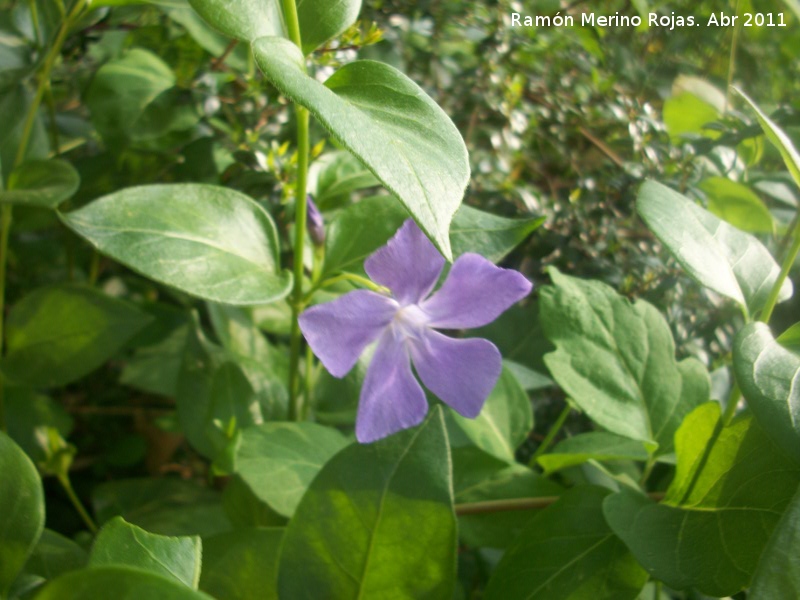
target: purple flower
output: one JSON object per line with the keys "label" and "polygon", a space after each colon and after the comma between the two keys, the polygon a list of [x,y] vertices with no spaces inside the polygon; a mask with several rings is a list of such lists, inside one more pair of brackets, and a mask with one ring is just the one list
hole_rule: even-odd
{"label": "purple flower", "polygon": [[412,373],[411,362],[425,386],[443,401],[465,417],[476,418],[497,380],[502,369],[500,352],[490,341],[478,338],[456,339],[440,334],[435,329],[459,329],[479,327],[489,323],[530,292],[532,284],[518,272],[498,267],[480,255],[469,253],[457,258],[440,290],[428,297],[440,276],[445,260],[413,221],[409,218],[388,243],[366,259],[365,268],[371,280],[390,289],[392,298],[367,290],[352,291],[331,302],[308,308],[299,318],[300,328],[314,352],[333,376],[343,378],[352,368],[368,345],[377,340],[377,345],[362,387],[356,425],[356,438],[364,444],[421,423],[429,406],[422,388]]}
{"label": "purple flower", "polygon": [[307,204],[307,229],[312,243],[316,246],[323,246],[325,242],[325,232],[323,216],[314,202],[310,193],[306,196]]}

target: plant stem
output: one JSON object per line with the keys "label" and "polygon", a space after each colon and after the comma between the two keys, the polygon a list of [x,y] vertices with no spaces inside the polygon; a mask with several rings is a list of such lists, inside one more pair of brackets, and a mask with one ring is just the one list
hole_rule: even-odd
{"label": "plant stem", "polygon": [[[730,110],[731,104],[731,93],[735,69],[736,54],[740,29],[738,22],[742,20],[741,18],[737,20],[737,24],[734,28],[732,35],[731,46],[730,51],[725,104],[724,111],[726,113]],[[739,16],[740,0],[737,0],[734,13],[735,15]]]}
{"label": "plant stem", "polygon": [[[546,497],[524,498],[520,498],[470,503],[456,504],[454,507],[456,515],[460,516],[464,515],[481,514],[500,512],[533,510],[547,508],[558,500],[559,496],[544,496]],[[659,501],[666,495],[662,492],[654,492],[646,495],[652,500]]]}
{"label": "plant stem", "polygon": [[532,467],[535,465],[538,458],[547,451],[562,428],[568,417],[571,411],[571,407],[568,402],[565,407],[561,412],[530,460],[528,465]]}
{"label": "plant stem", "polygon": [[351,281],[361,286],[382,294],[389,295],[390,291],[386,287],[378,285],[366,278],[352,273],[345,272],[333,277],[327,279],[312,286],[304,300],[305,302],[309,301],[315,292],[320,289],[326,287],[345,281]]}
{"label": "plant stem", "polygon": [[97,533],[98,528],[84,507],[74,490],[68,477],[59,475],[58,479],[74,507],[88,528],[93,534]]}
{"label": "plant stem", "polygon": [[[295,194],[294,285],[292,293],[292,323],[290,339],[289,396],[289,420],[300,420],[303,414],[303,399],[298,389],[301,336],[298,320],[303,304],[304,295],[303,288],[303,260],[307,214],[306,191],[310,147],[309,138],[309,114],[306,108],[295,105],[297,129],[297,148],[298,158]],[[302,51],[302,44],[295,0],[282,0],[283,12],[292,42]]]}
{"label": "plant stem", "polygon": [[777,301],[780,291],[795,261],[800,250],[800,219],[795,224],[792,234],[793,240],[789,251],[784,259],[780,273],[771,290],[764,308],[758,320],[768,324]]}
{"label": "plant stem", "polygon": [[722,418],[722,422],[724,426],[728,426],[734,418],[741,394],[738,384],[734,379]]}
{"label": "plant stem", "polygon": [[[4,349],[5,297],[6,273],[9,235],[12,218],[12,208],[10,204],[0,206],[0,357],[3,356]],[[5,432],[7,428],[5,416],[4,395],[4,385],[0,381],[0,429]],[[0,189],[2,189],[2,182],[0,179]]]}

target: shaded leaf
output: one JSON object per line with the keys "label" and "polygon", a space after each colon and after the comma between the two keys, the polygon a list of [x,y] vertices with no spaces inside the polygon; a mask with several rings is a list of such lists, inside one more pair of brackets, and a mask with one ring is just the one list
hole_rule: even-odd
{"label": "shaded leaf", "polygon": [[12,381],[34,387],[48,387],[59,386],[77,380],[99,367],[116,354],[128,340],[147,324],[150,317],[131,304],[106,295],[94,288],[68,284],[37,289],[25,297],[12,308],[7,321],[7,356],[0,361],[0,370]]}
{"label": "shaded leaf", "polygon": [[395,597],[450,599],[453,592],[456,558],[456,524],[452,506],[452,486],[446,434],[441,409],[436,408],[422,425],[369,445],[354,444],[339,453],[324,466],[303,498],[286,530],[279,568],[279,592],[282,598],[329,597],[340,599],[372,597],[386,593],[388,588]]}
{"label": "shaded leaf", "polygon": [[545,474],[549,474],[565,468],[578,465],[590,460],[605,461],[618,461],[622,460],[645,461],[649,458],[645,445],[641,442],[607,432],[587,432],[568,438],[558,443],[552,450],[538,458],[538,462],[545,469]]}
{"label": "shaded leaf", "polygon": [[603,516],[602,503],[610,491],[592,486],[579,486],[568,491],[554,504],[538,513],[506,552],[491,577],[485,593],[486,600],[500,599],[509,600],[539,598],[572,600],[581,599],[635,600],[649,577],[607,525]]}
{"label": "shaded leaf", "polygon": [[26,161],[9,174],[8,189],[4,190],[0,189],[0,203],[7,203],[41,207],[54,209],[61,203],[74,195],[80,184],[80,177],[72,165],[66,161],[58,159]]}
{"label": "shaded leaf", "polygon": [[73,571],[61,576],[46,585],[40,594],[36,596],[37,600],[60,600],[67,598],[74,600],[93,600],[106,597],[111,590],[115,596],[123,598],[158,598],[158,600],[210,600],[210,596],[180,584],[175,581],[154,573],[130,567],[108,566]]}
{"label": "shaded leaf", "polygon": [[[748,586],[763,550],[800,482],[800,468],[772,443],[750,414],[740,417],[727,427],[722,427],[719,404],[707,402],[688,416],[676,435],[677,470],[663,503],[657,504],[636,492],[626,490],[605,499],[604,510],[609,525],[626,543],[638,560],[653,577],[676,589],[695,587],[705,594],[716,597],[732,595]],[[708,455],[704,456],[707,447],[718,432],[718,436]]]}
{"label": "shaded leaf", "polygon": [[448,234],[450,223],[461,202],[469,177],[469,167],[465,145],[458,131],[442,109],[401,72],[383,63],[357,60],[342,67],[323,84],[306,74],[302,53],[289,40],[273,37],[264,37],[254,41],[253,48],[258,64],[267,77],[285,96],[310,110],[335,139],[359,158],[400,200],[446,258],[451,259],[452,255]]}
{"label": "shaded leaf", "polygon": [[249,197],[230,189],[202,184],[175,184],[132,187],[101,198],[78,210],[60,216],[66,224],[105,254],[150,278],[204,299],[232,304],[254,304],[271,302],[287,295],[291,287],[291,274],[279,268],[277,231],[269,214]]}
{"label": "shaded leaf", "polygon": [[780,598],[795,598],[800,588],[800,557],[796,551],[800,540],[800,490],[797,491],[781,520],[775,528],[775,532],[763,552],[753,579],[748,595],[749,600],[770,600]]}

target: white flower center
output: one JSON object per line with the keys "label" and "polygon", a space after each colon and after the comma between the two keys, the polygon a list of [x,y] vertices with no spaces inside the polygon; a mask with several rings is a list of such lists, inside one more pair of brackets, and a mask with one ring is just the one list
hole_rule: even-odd
{"label": "white flower center", "polygon": [[399,309],[394,317],[392,325],[400,336],[406,338],[417,338],[425,327],[426,328],[430,317],[416,304],[410,304]]}

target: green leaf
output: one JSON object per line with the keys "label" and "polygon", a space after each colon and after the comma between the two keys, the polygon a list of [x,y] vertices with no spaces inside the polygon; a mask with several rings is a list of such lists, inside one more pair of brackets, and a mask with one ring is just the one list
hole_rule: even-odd
{"label": "green leaf", "polygon": [[[563,491],[560,486],[517,463],[511,463],[496,458],[475,447],[461,447],[452,450],[455,503],[458,504],[559,495]],[[536,514],[532,511],[517,510],[480,514],[465,514],[458,517],[460,538],[467,546],[476,547],[507,548]]]}
{"label": "green leaf", "polygon": [[126,598],[151,598],[161,600],[211,600],[211,597],[201,592],[193,590],[170,579],[154,573],[130,567],[107,566],[73,571],[59,577],[44,587],[43,591],[36,596],[37,600],[62,600],[67,597],[73,600],[94,600],[107,597],[111,591],[115,597]]}
{"label": "green leaf", "polygon": [[711,177],[704,180],[699,187],[708,197],[708,210],[740,230],[755,233],[772,233],[774,229],[774,223],[770,211],[757,195],[748,187],[724,177]]}
{"label": "green leaf", "polygon": [[323,156],[313,164],[309,173],[309,180],[316,173],[316,188],[315,201],[322,211],[347,201],[353,192],[380,185],[380,183],[370,171],[365,167],[351,154],[345,151],[338,151]]}
{"label": "green leaf", "polygon": [[479,415],[473,419],[468,419],[453,411],[449,411],[451,418],[463,432],[477,447],[502,460],[513,462],[516,449],[527,437],[533,426],[533,414],[530,400],[510,370],[503,369],[502,373]]}
{"label": "green leaf", "polygon": [[226,35],[240,40],[251,41],[263,36],[287,36],[279,0],[189,0],[189,4],[212,26]]}
{"label": "green leaf", "polygon": [[[6,177],[14,164],[23,130],[28,108],[32,102],[34,93],[25,85],[21,83],[6,90],[0,90],[0,163],[4,164],[3,172]],[[46,158],[49,150],[48,137],[41,114],[37,114],[34,119],[31,135],[25,158],[30,159]]]}
{"label": "green leaf", "polygon": [[37,289],[17,303],[10,312],[7,323],[7,355],[0,363],[0,369],[9,380],[34,387],[51,387],[63,385],[76,380],[98,368],[117,353],[129,339],[146,325],[150,317],[129,303],[108,296],[94,288],[70,284]]}
{"label": "green leaf", "polygon": [[200,589],[219,600],[245,600],[256,598],[267,600],[277,600],[278,555],[283,535],[283,528],[264,528],[262,529],[249,529],[226,533],[203,539],[203,568],[200,580]]}
{"label": "green leaf", "polygon": [[716,121],[725,110],[726,100],[724,93],[705,80],[695,77],[679,75],[674,82],[671,96],[664,102],[663,113],[663,119],[673,143],[677,143],[686,135],[702,135],[713,138],[718,137],[719,133],[705,127],[710,123]]}
{"label": "green leaf", "polygon": [[538,461],[548,475],[565,468],[579,465],[590,460],[603,461],[618,461],[622,460],[641,461],[648,461],[648,451],[642,442],[630,439],[608,432],[588,432],[568,438],[560,442],[548,453],[539,457]]}
{"label": "green leaf", "polygon": [[92,502],[98,522],[103,523],[117,516],[122,516],[125,520],[151,532],[166,536],[211,535],[231,529],[222,507],[220,494],[194,482],[171,478],[155,479],[126,479],[100,484],[92,492]]}
{"label": "green leaf", "polygon": [[355,61],[341,68],[323,84],[306,74],[302,53],[290,41],[267,36],[254,41],[253,48],[256,60],[267,77],[285,96],[310,110],[335,139],[359,158],[391,192],[395,194],[447,259],[453,259],[448,234],[450,223],[461,202],[469,177],[469,165],[466,147],[458,131],[442,109],[414,83],[399,71],[383,63],[368,61]]}
{"label": "green leaf", "polygon": [[[394,198],[386,196],[373,196],[362,200],[338,212],[327,228],[326,251],[323,275],[331,275],[339,271],[363,272],[363,261],[392,237],[408,217],[407,213]],[[496,216],[468,206],[461,206],[456,213],[450,228],[450,238],[454,255],[458,257],[466,252],[481,254],[494,262],[499,262],[544,221],[540,218],[512,219]]]}
{"label": "green leaf", "polygon": [[249,197],[230,189],[200,184],[147,185],[129,188],[101,198],[78,210],[60,215],[66,224],[105,254],[150,278],[201,298],[231,304],[254,304],[272,302],[287,295],[291,287],[291,274],[279,269],[277,232],[269,214]]}
{"label": "green leaf", "polygon": [[[768,251],[756,238],[729,225],[675,191],[654,181],[646,181],[640,188],[637,200],[637,210],[652,231],[690,275],[701,284],[746,306],[752,314],[762,308],[781,269]],[[792,282],[787,279],[781,290],[779,300],[785,300],[792,296]]]}
{"label": "green leaf", "polygon": [[789,506],[775,529],[775,532],[763,552],[756,571],[747,597],[751,600],[769,600],[783,598],[790,599],[796,597],[800,588],[800,557],[796,551],[800,540],[800,489],[795,494]]}
{"label": "green leaf", "polygon": [[346,445],[346,440],[338,431],[309,422],[293,423],[280,423],[272,422],[245,429],[242,433],[242,442],[236,457],[237,473],[259,499],[266,503],[278,514],[291,517],[310,483],[329,459]]}
{"label": "green leaf", "polygon": [[452,505],[452,485],[446,433],[441,409],[436,407],[422,425],[369,445],[354,444],[339,453],[324,466],[303,498],[286,530],[279,568],[279,594],[287,598],[372,598],[391,592],[393,597],[451,600],[455,578],[456,554],[456,523]]}
{"label": "green leaf", "polygon": [[796,353],[800,354],[800,322],[796,323],[785,331],[777,338],[777,342],[786,348]]}
{"label": "green leaf", "polygon": [[[604,511],[609,524],[653,577],[676,589],[695,587],[705,594],[716,597],[733,595],[748,585],[764,548],[800,482],[800,467],[773,444],[751,415],[745,415],[723,429],[718,403],[708,403],[699,407],[688,416],[676,435],[677,470],[663,503],[657,504],[636,492],[627,490],[609,497],[604,504]],[[706,457],[706,449],[716,434],[719,434]]]}
{"label": "green leaf", "polygon": [[791,140],[782,129],[769,118],[758,106],[752,99],[739,89],[735,87],[733,89],[739,93],[747,102],[755,112],[758,120],[767,138],[779,151],[788,169],[797,185],[800,186],[800,155]]}
{"label": "green leaf", "polygon": [[25,566],[24,573],[37,575],[47,580],[52,579],[64,573],[84,567],[89,557],[83,548],[73,541],[52,530],[44,529],[40,538]]}
{"label": "green leaf", "polygon": [[89,559],[89,567],[118,566],[128,566],[152,572],[177,581],[196,590],[200,576],[201,558],[201,542],[199,537],[168,537],[150,533],[125,521],[122,517],[115,517],[103,526],[95,539]]}
{"label": "green leaf", "polygon": [[657,455],[666,454],[672,451],[674,434],[684,417],[695,407],[709,398],[710,381],[704,366],[694,358],[676,362],[674,342],[667,322],[653,306],[642,300],[632,304],[604,283],[571,278],[551,267],[550,273],[554,286],[544,288],[540,294],[541,321],[546,335],[557,349],[544,357],[553,378],[589,417],[612,433],[658,446]]}
{"label": "green leaf", "polygon": [[138,348],[133,357],[127,361],[120,376],[120,383],[133,387],[151,394],[173,397],[176,395],[183,354],[187,343],[187,339],[191,332],[191,326],[187,324],[175,328],[157,343]]}
{"label": "green leaf", "polygon": [[762,427],[786,452],[800,462],[800,376],[800,356],[785,348],[774,339],[767,324],[758,322],[749,324],[739,331],[734,341],[733,364],[736,377],[749,406]]}
{"label": "green leaf", "polygon": [[[212,25],[227,35],[245,41],[251,41],[264,36],[287,37],[286,28],[279,0],[189,0],[192,7]],[[361,9],[361,0],[297,0],[297,13],[300,29],[304,54],[308,54],[332,38],[342,33],[354,23]]]}
{"label": "green leaf", "polygon": [[0,486],[0,512],[3,516],[0,526],[0,597],[4,597],[33,550],[43,530],[45,513],[43,488],[37,469],[22,450],[4,433],[0,430],[0,471],[4,482]]}
{"label": "green leaf", "polygon": [[0,204],[5,203],[44,207],[54,209],[62,202],[74,195],[80,184],[80,177],[72,165],[66,161],[58,159],[34,160],[25,162],[9,174],[8,189],[4,190],[0,189]]}
{"label": "green leaf", "polygon": [[459,256],[467,252],[473,252],[481,255],[495,263],[500,262],[510,252],[523,241],[545,221],[545,217],[536,217],[513,219],[498,216],[464,205],[457,212],[450,229],[450,235],[454,256]]}
{"label": "green leaf", "polygon": [[225,512],[235,529],[248,529],[256,527],[282,527],[289,521],[277,513],[255,495],[251,489],[238,475],[234,474],[228,481],[223,491],[222,501]]}
{"label": "green leaf", "polygon": [[607,525],[603,516],[602,503],[610,491],[592,486],[580,486],[567,491],[557,502],[536,515],[506,552],[489,580],[484,597],[488,600],[500,599],[505,600],[544,598],[551,600],[603,599],[614,600],[636,599],[647,580],[647,574]]}
{"label": "green leaf", "polygon": [[123,144],[136,133],[138,119],[144,114],[145,110],[159,95],[175,86],[175,76],[169,66],[158,56],[150,51],[139,48],[134,48],[125,53],[121,58],[111,60],[97,70],[87,91],[85,101],[91,113],[92,121],[108,147],[112,150]]}

